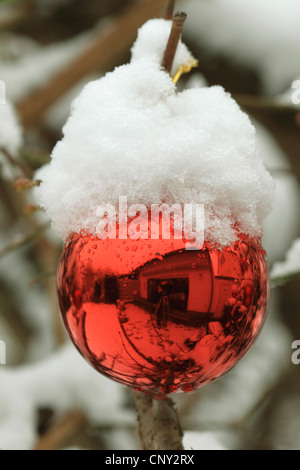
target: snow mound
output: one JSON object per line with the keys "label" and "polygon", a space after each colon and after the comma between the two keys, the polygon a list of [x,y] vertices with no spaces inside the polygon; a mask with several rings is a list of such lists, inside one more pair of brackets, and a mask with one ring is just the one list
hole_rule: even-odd
{"label": "snow mound", "polygon": [[[54,148],[50,164],[43,168],[36,177],[43,181],[36,194],[53,222],[53,226],[64,239],[72,232],[85,232],[96,234],[98,221],[97,212],[99,205],[108,203],[117,205],[120,196],[127,196],[129,204],[141,203],[147,205],[164,202],[168,204],[205,204],[205,239],[222,246],[233,243],[237,239],[238,230],[253,237],[262,237],[262,221],[271,210],[273,194],[273,180],[265,168],[258,151],[255,129],[249,118],[223,88],[219,86],[184,90],[178,93],[170,76],[161,67],[162,57],[171,26],[170,22],[153,20],[142,26],[132,50],[132,59],[130,63],[119,67],[102,78],[88,83],[72,106],[71,114],[63,130],[64,137]],[[178,49],[177,66],[182,61],[189,61],[191,57],[187,49],[181,44]],[[156,40],[150,45],[151,31]]]}

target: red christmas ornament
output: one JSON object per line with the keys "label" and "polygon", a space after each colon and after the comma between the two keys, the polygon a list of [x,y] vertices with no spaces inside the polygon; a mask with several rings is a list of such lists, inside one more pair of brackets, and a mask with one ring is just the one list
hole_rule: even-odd
{"label": "red christmas ornament", "polygon": [[259,242],[243,236],[231,246],[221,250],[213,249],[206,245],[200,250],[185,250],[183,240],[108,239],[102,240],[95,237],[73,233],[65,244],[58,272],[58,298],[64,324],[74,344],[87,361],[98,371],[110,378],[136,390],[159,395],[180,391],[189,392],[223,375],[237,363],[250,347],[260,331],[266,315],[269,295],[268,270],[264,252]]}

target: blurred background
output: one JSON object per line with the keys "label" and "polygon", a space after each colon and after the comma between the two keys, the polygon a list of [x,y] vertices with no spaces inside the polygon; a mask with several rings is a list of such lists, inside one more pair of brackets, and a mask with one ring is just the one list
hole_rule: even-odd
{"label": "blurred background", "polygon": [[[81,357],[67,338],[60,319],[56,297],[55,278],[62,242],[51,229],[49,221],[34,199],[34,172],[49,161],[52,149],[62,134],[62,128],[69,114],[71,102],[87,82],[130,60],[130,50],[139,27],[148,19],[162,16],[167,0],[16,0],[0,2],[0,103],[5,94],[6,104],[0,104],[0,342],[2,351],[0,369],[0,449],[38,449],[139,449],[134,401],[130,391],[95,372]],[[295,262],[292,271],[285,265],[280,282],[273,283],[268,319],[256,343],[237,366],[223,378],[191,394],[174,396],[183,429],[185,449],[300,449],[300,366],[292,362],[292,343],[300,338],[300,311],[299,288],[300,255],[289,251],[300,235],[299,195],[300,161],[300,108],[292,103],[292,83],[300,77],[300,32],[299,27],[300,5],[298,0],[183,0],[177,0],[176,9],[188,13],[183,39],[199,62],[199,67],[180,80],[180,88],[219,84],[231,93],[255,125],[263,158],[276,183],[274,209],[265,222],[264,246],[267,252],[271,272],[283,263],[288,253]]]}

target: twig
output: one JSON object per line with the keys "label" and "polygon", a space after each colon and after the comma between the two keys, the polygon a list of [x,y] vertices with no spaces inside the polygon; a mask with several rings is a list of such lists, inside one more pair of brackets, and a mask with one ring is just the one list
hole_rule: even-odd
{"label": "twig", "polygon": [[[51,273],[55,274],[57,266],[58,258],[62,250],[63,241],[60,242],[60,246],[50,240],[46,237],[40,237],[35,244],[35,251],[39,264],[40,269],[45,273]],[[55,277],[43,277],[43,289],[48,299],[48,304],[52,313],[52,317],[51,317],[53,333],[56,346],[61,346],[66,341],[66,333],[61,320],[60,315],[57,314],[57,295]]]}
{"label": "twig", "polygon": [[43,272],[31,279],[29,283],[29,286],[33,286],[37,284],[39,284],[49,279],[55,279],[56,273],[56,271],[46,271],[48,272]]}
{"label": "twig", "polygon": [[48,430],[36,443],[34,450],[57,450],[62,448],[77,434],[81,431],[85,429],[87,425],[87,420],[83,412],[79,411],[72,411],[67,415],[62,418],[59,422]]}
{"label": "twig", "polygon": [[295,271],[287,273],[280,275],[273,276],[271,272],[271,274],[270,278],[271,282],[271,286],[274,287],[281,286],[287,284],[287,283],[292,281],[295,279],[300,278],[300,269],[299,271]]}
{"label": "twig", "polygon": [[40,186],[41,182],[41,180],[39,180],[33,181],[23,177],[22,177],[15,181],[15,182],[13,186],[14,187],[16,191],[21,193],[29,190],[33,188],[34,187]]}
{"label": "twig", "polygon": [[166,72],[170,74],[172,67],[178,44],[183,30],[184,25],[187,15],[183,12],[179,12],[174,15],[173,20],[172,28],[168,42],[165,52],[162,65]]}
{"label": "twig", "polygon": [[13,166],[20,169],[26,177],[30,179],[32,178],[34,173],[32,169],[25,163],[18,160],[13,157],[4,147],[0,146],[0,151],[10,163]]}
{"label": "twig", "polygon": [[[9,224],[13,225],[19,217],[19,200],[16,204],[15,194],[16,196],[16,191],[13,191],[13,196],[10,191],[11,185],[4,181],[1,175],[1,171],[0,172],[0,198],[3,209],[5,209],[5,214],[8,218]],[[1,170],[1,164],[0,169]],[[4,213],[2,216],[3,217]]]}
{"label": "twig", "polygon": [[5,247],[0,250],[0,259],[2,258],[13,251],[18,249],[28,244],[33,242],[39,238],[50,226],[50,225],[51,224],[47,223],[37,227],[35,231],[29,234],[23,235],[20,236]]}
{"label": "twig", "polygon": [[284,113],[295,113],[295,114],[299,112],[299,108],[292,104],[283,103],[275,99],[264,97],[250,95],[244,94],[232,94],[232,96],[237,102],[241,106],[246,108],[250,110],[255,110],[255,109],[259,110],[268,111],[275,112],[273,111]]}
{"label": "twig", "polygon": [[152,397],[143,393],[136,392],[135,397],[137,409],[139,426],[139,435],[144,450],[183,450],[182,439],[183,433],[180,424],[178,416],[171,399],[167,398],[163,400],[158,400],[152,399]]}
{"label": "twig", "polygon": [[173,16],[174,9],[175,5],[175,0],[168,0],[168,3],[165,11],[164,18],[166,20],[172,20]]}
{"label": "twig", "polygon": [[55,76],[42,88],[36,91],[17,104],[17,108],[20,119],[24,127],[30,127],[38,125],[46,111],[60,98],[70,89],[85,77],[100,70],[104,71],[118,64],[121,59],[129,50],[136,38],[136,31],[142,24],[150,18],[159,14],[163,11],[165,4],[165,0],[146,0],[137,3],[122,15],[116,18],[110,26],[106,29],[101,31],[94,39],[92,44],[70,64]]}
{"label": "twig", "polygon": [[237,429],[245,427],[252,417],[265,405],[271,397],[275,395],[278,388],[282,384],[286,383],[289,377],[291,372],[289,368],[288,363],[285,368],[281,372],[277,378],[264,390],[262,394],[249,410],[242,417],[237,420],[229,424],[232,429]]}

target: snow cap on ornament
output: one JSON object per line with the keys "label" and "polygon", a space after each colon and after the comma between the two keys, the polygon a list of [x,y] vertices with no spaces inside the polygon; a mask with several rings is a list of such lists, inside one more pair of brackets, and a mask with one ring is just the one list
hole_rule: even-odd
{"label": "snow cap on ornament", "polygon": [[100,79],[88,83],[72,105],[71,114],[63,130],[63,137],[53,150],[51,162],[40,170],[38,176],[42,183],[37,189],[38,197],[59,234],[65,239],[73,232],[96,235],[99,221],[97,210],[100,205],[110,203],[117,208],[120,196],[127,196],[128,205],[141,203],[149,207],[153,204],[203,204],[205,211],[205,241],[224,248],[237,240],[239,233],[244,233],[254,238],[262,237],[262,222],[272,208],[273,190],[273,180],[265,168],[257,148],[256,131],[249,118],[221,86],[188,89],[180,92],[175,88],[176,74],[191,68],[196,62],[180,39],[169,75],[162,66],[164,54],[172,26],[172,21],[156,19],[147,22],[140,28],[136,41],[132,48],[132,57],[130,63],[117,68]]}

